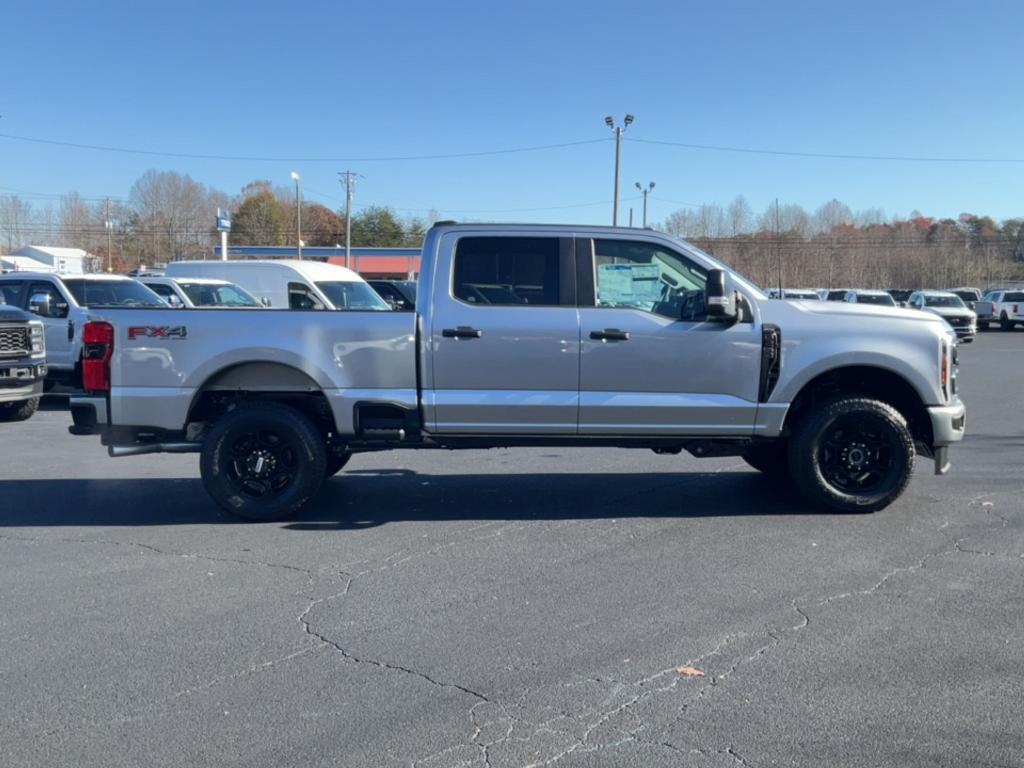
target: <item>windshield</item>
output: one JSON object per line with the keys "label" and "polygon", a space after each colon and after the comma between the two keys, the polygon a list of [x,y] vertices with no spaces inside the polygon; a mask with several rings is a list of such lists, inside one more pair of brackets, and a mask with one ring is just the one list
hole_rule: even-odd
{"label": "windshield", "polygon": [[962,300],[959,296],[952,295],[944,296],[937,296],[927,295],[924,297],[926,306],[932,307],[955,308],[964,308],[965,306]]}
{"label": "windshield", "polygon": [[954,291],[952,292],[965,301],[977,301],[978,297],[974,291],[962,290]]}
{"label": "windshield", "polygon": [[317,282],[316,286],[324,293],[336,310],[352,310],[391,311],[391,307],[365,282],[350,281],[344,282]]}
{"label": "windshield", "polygon": [[169,306],[162,298],[145,286],[133,280],[125,280],[65,279],[64,283],[79,306],[88,308],[101,307],[164,307]]}
{"label": "windshield", "polygon": [[193,304],[198,307],[260,307],[256,299],[242,289],[232,284],[223,285],[179,282],[179,284]]}
{"label": "windshield", "polygon": [[891,295],[887,294],[859,294],[857,297],[857,303],[880,305],[887,306],[895,306],[895,302]]}

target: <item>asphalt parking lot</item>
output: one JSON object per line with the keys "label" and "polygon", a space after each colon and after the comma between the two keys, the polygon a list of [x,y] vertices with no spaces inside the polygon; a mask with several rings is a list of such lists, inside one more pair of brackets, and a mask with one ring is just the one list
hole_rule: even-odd
{"label": "asphalt parking lot", "polygon": [[0,751],[5,766],[423,766],[889,766],[1010,766],[1024,763],[1024,471],[1023,332],[984,334],[961,350],[961,391],[968,406],[968,437],[954,452],[952,473],[937,478],[923,459],[905,497],[873,516],[823,514],[734,459],[704,460],[624,450],[529,449],[463,452],[396,452],[357,456],[301,517],[283,524],[243,524],[226,517],[202,492],[195,456],[162,455],[110,460],[95,438],[71,438],[67,410],[55,400],[28,423],[0,425]]}

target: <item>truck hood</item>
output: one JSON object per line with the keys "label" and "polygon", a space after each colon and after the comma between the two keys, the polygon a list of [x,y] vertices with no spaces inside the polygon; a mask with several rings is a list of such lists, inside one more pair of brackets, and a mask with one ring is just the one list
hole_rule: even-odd
{"label": "truck hood", "polygon": [[36,317],[15,307],[6,305],[0,306],[0,322],[28,322]]}
{"label": "truck hood", "polygon": [[961,317],[968,316],[976,319],[976,312],[966,307],[926,307],[924,311],[932,313],[944,318],[949,317]]}
{"label": "truck hood", "polygon": [[[805,314],[809,318],[818,315],[832,316],[839,318],[850,318],[856,316],[868,318],[891,319],[898,319],[922,322],[936,322],[938,317],[929,313],[905,308],[853,303],[818,301],[795,301],[786,303],[796,310]],[[776,301],[767,303],[773,305]]]}

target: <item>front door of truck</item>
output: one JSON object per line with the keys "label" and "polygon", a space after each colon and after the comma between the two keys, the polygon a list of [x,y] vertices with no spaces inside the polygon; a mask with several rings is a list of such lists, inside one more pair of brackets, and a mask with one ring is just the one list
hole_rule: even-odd
{"label": "front door of truck", "polygon": [[73,321],[69,318],[70,306],[69,300],[55,284],[48,281],[36,281],[29,284],[25,297],[26,309],[38,315],[44,326],[47,364],[55,370],[68,371],[73,369],[75,362],[72,358],[72,344],[74,329]]}
{"label": "front door of truck", "polygon": [[612,238],[576,240],[581,328],[580,403],[579,434],[700,435],[751,434],[756,414],[761,352],[760,327],[749,319],[729,326],[706,320],[702,309],[706,271],[692,259],[660,243]]}
{"label": "front door of truck", "polygon": [[429,364],[425,374],[423,398],[427,428],[435,433],[542,434],[575,434],[577,420],[579,369],[579,322],[575,299],[575,271],[571,239],[553,237],[481,236],[451,234],[442,245],[435,266],[430,328],[422,331],[429,336]]}

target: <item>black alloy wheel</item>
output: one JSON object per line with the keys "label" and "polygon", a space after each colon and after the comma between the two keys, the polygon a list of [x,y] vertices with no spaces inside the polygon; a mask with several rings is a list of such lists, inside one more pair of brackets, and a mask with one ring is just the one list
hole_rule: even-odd
{"label": "black alloy wheel", "polygon": [[804,413],[795,426],[789,445],[789,467],[797,486],[809,499],[837,510],[848,512],[872,512],[886,507],[903,493],[912,475],[916,450],[913,437],[903,416],[889,404],[877,400],[853,396],[841,396],[817,404]]}
{"label": "black alloy wheel", "polygon": [[326,467],[325,439],[307,417],[295,409],[279,403],[258,401],[238,406],[217,420],[203,445],[200,460],[201,475],[207,492],[225,510],[244,519],[261,521],[285,518],[297,512],[322,486]]}

